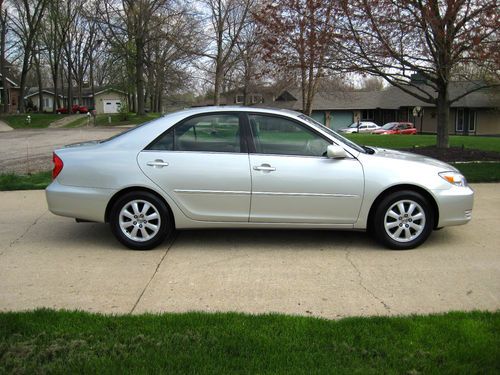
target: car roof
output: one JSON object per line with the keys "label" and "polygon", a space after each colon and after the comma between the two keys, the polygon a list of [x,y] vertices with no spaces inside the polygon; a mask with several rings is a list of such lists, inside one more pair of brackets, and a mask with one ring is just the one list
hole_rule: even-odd
{"label": "car roof", "polygon": [[172,113],[177,115],[180,114],[184,114],[188,116],[193,115],[205,113],[224,112],[255,112],[272,114],[283,115],[283,114],[296,117],[302,115],[302,113],[286,109],[275,108],[269,107],[265,107],[243,106],[232,105],[230,106],[209,106],[188,108]]}

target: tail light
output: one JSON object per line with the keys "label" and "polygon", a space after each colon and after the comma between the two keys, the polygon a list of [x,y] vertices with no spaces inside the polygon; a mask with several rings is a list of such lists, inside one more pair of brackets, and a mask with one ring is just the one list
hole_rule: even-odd
{"label": "tail light", "polygon": [[52,178],[53,180],[56,179],[56,178],[62,170],[64,165],[62,159],[55,153],[53,153],[53,161],[54,165],[52,173]]}

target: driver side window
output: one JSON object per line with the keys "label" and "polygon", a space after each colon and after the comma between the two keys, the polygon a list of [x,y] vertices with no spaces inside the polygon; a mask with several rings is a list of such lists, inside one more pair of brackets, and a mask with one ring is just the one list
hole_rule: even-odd
{"label": "driver side window", "polygon": [[257,153],[266,154],[296,155],[309,156],[325,156],[327,147],[330,143],[312,131],[301,125],[293,121],[280,117],[261,115],[249,115],[250,124]]}

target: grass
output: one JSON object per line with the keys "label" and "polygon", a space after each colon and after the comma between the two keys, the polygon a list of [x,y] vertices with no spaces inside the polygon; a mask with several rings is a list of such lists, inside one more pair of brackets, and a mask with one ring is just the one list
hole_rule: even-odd
{"label": "grass", "polygon": [[[143,123],[160,117],[162,113],[148,113],[143,116],[139,116],[134,113],[129,113],[127,120],[123,120],[122,114],[101,114],[96,116],[95,126],[106,126],[129,125],[138,125]],[[87,125],[87,117],[82,119],[78,119],[66,125],[65,127],[73,128]],[[95,121],[91,117],[91,125],[93,126]],[[111,124],[109,121],[109,117],[111,117]]]}
{"label": "grass", "polygon": [[11,173],[5,174],[0,174],[0,191],[21,190],[32,190],[45,189],[51,182],[51,171],[46,172],[41,172],[28,175],[19,175]]}
{"label": "grass", "polygon": [[[62,118],[68,115],[66,115],[39,113],[29,113],[27,114],[21,114],[2,116],[0,118],[3,121],[13,128],[17,129],[21,129],[25,128],[29,129],[34,128],[46,128],[53,122]],[[27,116],[31,116],[31,123],[27,124]]]}
{"label": "grass", "polygon": [[364,373],[368,374],[391,373],[411,374],[430,373],[492,373],[500,371],[500,313],[478,312],[463,313],[459,312],[428,316],[349,318],[338,321],[280,315],[247,315],[231,313],[206,314],[202,313],[109,316],[79,312],[38,310],[33,312],[0,313],[0,373],[201,373],[219,374],[232,373],[290,373],[299,374],[322,373]]}
{"label": "grass", "polygon": [[[361,134],[343,134],[348,138],[357,143],[362,145],[391,148],[410,148],[414,146],[431,146],[436,144],[436,135],[418,135],[414,136],[404,135],[385,135]],[[461,136],[450,136],[450,146],[457,147],[462,147],[487,151],[493,151],[500,152],[500,137]]]}
{"label": "grass", "polygon": [[464,163],[454,164],[454,166],[467,178],[468,182],[474,183],[479,182],[500,182],[500,161],[495,163],[474,163],[462,164]]}

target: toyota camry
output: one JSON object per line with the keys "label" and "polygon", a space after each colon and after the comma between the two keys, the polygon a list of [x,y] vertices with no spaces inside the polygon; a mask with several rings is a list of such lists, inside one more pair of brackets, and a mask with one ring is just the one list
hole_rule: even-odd
{"label": "toyota camry", "polygon": [[109,223],[113,233],[119,241],[129,248],[143,250],[154,248],[177,230],[200,228],[266,228],[335,229],[369,231],[381,243],[390,249],[410,249],[422,244],[434,229],[467,223],[471,219],[473,192],[462,175],[452,166],[437,160],[405,152],[358,145],[303,114],[291,111],[242,107],[207,107],[180,111],[136,127],[106,140],[69,145],[54,152],[53,182],[45,191],[50,212],[82,221]]}

